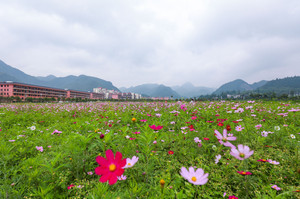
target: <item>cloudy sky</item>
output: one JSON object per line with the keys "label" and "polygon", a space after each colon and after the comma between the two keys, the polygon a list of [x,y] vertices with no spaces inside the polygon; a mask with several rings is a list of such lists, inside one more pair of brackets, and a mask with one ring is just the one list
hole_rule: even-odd
{"label": "cloudy sky", "polygon": [[46,76],[52,74],[60,77],[70,75],[90,75],[110,81],[117,87],[124,87],[134,86],[145,83],[157,83],[172,86],[190,82],[197,86],[218,87],[225,83],[239,78],[251,83],[262,80],[270,80],[289,76],[300,75],[300,0],[294,0],[8,0],[0,0],[0,59],[9,65],[17,68],[30,75],[39,76]]}

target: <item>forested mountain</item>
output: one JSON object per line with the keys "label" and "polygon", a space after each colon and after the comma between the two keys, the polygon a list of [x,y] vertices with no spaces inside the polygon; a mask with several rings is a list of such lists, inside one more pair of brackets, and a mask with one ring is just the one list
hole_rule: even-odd
{"label": "forested mountain", "polygon": [[214,88],[204,87],[198,87],[193,85],[192,83],[188,82],[180,86],[173,86],[172,89],[177,92],[177,93],[183,97],[188,98],[192,98],[201,95],[205,95],[210,94],[215,90]]}
{"label": "forested mountain", "polygon": [[13,67],[8,65],[0,60],[0,81],[12,81],[22,83],[37,85],[50,87],[64,89],[70,89],[84,91],[93,91],[93,88],[99,87],[106,88],[110,90],[114,90],[119,91],[119,89],[110,82],[99,78],[88,76],[82,75],[78,76],[56,77],[52,75],[45,77],[37,77],[31,76]]}
{"label": "forested mountain", "polygon": [[124,92],[130,92],[137,93],[148,96],[155,97],[167,97],[180,98],[181,96],[176,92],[169,87],[165,86],[161,84],[144,84],[133,87],[127,88],[122,87],[124,88],[120,89]]}

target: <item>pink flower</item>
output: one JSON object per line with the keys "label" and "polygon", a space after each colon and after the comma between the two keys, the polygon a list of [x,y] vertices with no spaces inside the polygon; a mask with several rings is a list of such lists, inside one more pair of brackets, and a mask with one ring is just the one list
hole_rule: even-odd
{"label": "pink flower", "polygon": [[271,186],[272,188],[278,191],[282,189],[276,185],[272,185],[274,186]]}
{"label": "pink flower", "polygon": [[281,163],[278,162],[270,159],[266,160],[271,164],[277,165]]}
{"label": "pink flower", "polygon": [[154,125],[150,125],[152,126],[149,125],[149,127],[154,130],[159,130],[163,128],[163,126],[159,126],[158,124],[158,126]]}
{"label": "pink flower", "polygon": [[99,181],[103,183],[107,181],[109,181],[109,185],[112,185],[116,183],[118,179],[117,177],[122,175],[124,173],[124,169],[123,168],[126,164],[126,159],[122,159],[122,155],[121,153],[117,151],[115,156],[115,158],[113,153],[110,149],[106,151],[106,160],[104,157],[98,156],[96,157],[96,161],[100,166],[95,169],[95,174],[100,175],[102,175]]}
{"label": "pink flower", "polygon": [[256,129],[260,129],[262,126],[263,125],[259,124],[255,126]]}
{"label": "pink flower", "polygon": [[133,167],[138,160],[139,158],[135,156],[134,155],[131,159],[129,158],[126,159],[126,164],[123,168],[123,169]]}
{"label": "pink flower", "polygon": [[36,149],[41,152],[43,152],[43,147],[42,146],[38,147],[40,146],[36,146]]}
{"label": "pink flower", "polygon": [[241,131],[245,128],[240,125],[236,127],[235,130],[237,131]]}
{"label": "pink flower", "polygon": [[215,162],[215,164],[219,164],[218,163],[221,158],[221,155],[220,154],[216,156],[214,157],[216,157]]}
{"label": "pink flower", "polygon": [[120,180],[121,181],[122,180],[126,180],[127,178],[127,176],[122,175],[117,177],[119,181]]}
{"label": "pink flower", "polygon": [[142,122],[146,122],[148,120],[144,119],[139,120]]}
{"label": "pink flower", "polygon": [[234,196],[229,196],[229,198],[227,199],[238,199],[238,197]]}
{"label": "pink flower", "polygon": [[89,175],[93,175],[93,173],[94,172],[90,171],[86,173]]}
{"label": "pink flower", "polygon": [[56,133],[59,134],[63,133],[62,132],[57,130],[55,130],[50,134],[52,135]]}
{"label": "pink flower", "polygon": [[215,131],[215,135],[219,141],[220,143],[221,144],[225,146],[233,148],[234,147],[236,146],[233,145],[229,142],[227,142],[229,141],[227,140],[232,141],[236,140],[236,137],[232,136],[227,136],[227,129],[224,129],[223,131],[223,135],[221,135],[216,129]]}
{"label": "pink flower", "polygon": [[243,160],[248,158],[254,153],[253,149],[251,152],[250,149],[248,146],[245,146],[241,144],[239,144],[238,147],[238,149],[234,148],[231,148],[231,150],[230,154],[236,158],[240,160]]}
{"label": "pink flower", "polygon": [[199,168],[195,171],[194,172],[194,167],[190,167],[188,171],[185,167],[182,167],[180,173],[182,177],[183,177],[191,183],[195,185],[203,185],[207,183],[208,179],[208,173],[204,174],[204,173],[203,169]]}

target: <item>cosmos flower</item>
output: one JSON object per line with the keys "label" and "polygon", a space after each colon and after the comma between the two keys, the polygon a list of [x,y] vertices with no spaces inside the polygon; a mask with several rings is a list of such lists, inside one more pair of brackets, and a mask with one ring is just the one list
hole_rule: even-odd
{"label": "cosmos flower", "polygon": [[251,152],[250,149],[248,146],[245,146],[241,144],[239,144],[238,147],[238,149],[234,148],[231,148],[231,150],[230,154],[236,158],[240,160],[243,160],[248,158],[254,153],[253,149]]}
{"label": "cosmos flower", "polygon": [[235,130],[237,131],[241,131],[245,128],[244,127],[243,128],[240,124],[239,126],[236,126]]}
{"label": "cosmos flower", "polygon": [[36,146],[36,149],[41,152],[43,152],[43,147],[41,146]]}
{"label": "cosmos flower", "polygon": [[122,175],[117,177],[119,181],[120,180],[121,181],[122,180],[126,180],[127,178],[127,176]]}
{"label": "cosmos flower", "polygon": [[256,161],[260,162],[268,162],[268,160],[266,159],[260,159]]}
{"label": "cosmos flower", "polygon": [[76,185],[72,184],[66,188],[68,188],[69,191],[72,187],[76,187],[74,186]]}
{"label": "cosmos flower", "polygon": [[270,159],[266,160],[271,164],[277,165],[281,163],[278,162]]}
{"label": "cosmos flower", "polygon": [[164,127],[159,125],[158,126],[154,125],[152,125],[150,127],[150,125],[148,126],[152,129],[157,131],[158,130],[162,129]]}
{"label": "cosmos flower", "polygon": [[242,175],[252,175],[252,173],[250,172],[240,171],[238,171],[236,172]]}
{"label": "cosmos flower", "polygon": [[236,140],[236,137],[230,136],[231,137],[227,136],[227,129],[224,129],[223,131],[223,135],[216,130],[215,131],[215,135],[219,141],[220,143],[221,144],[228,147],[232,147],[231,148],[235,146],[233,145],[228,141],[232,141]]}
{"label": "cosmos flower", "polygon": [[282,189],[276,185],[273,185],[270,187],[278,191]]}
{"label": "cosmos flower", "polygon": [[215,162],[215,164],[217,164],[221,158],[221,157],[220,153],[219,155],[215,156],[216,157]]}
{"label": "cosmos flower", "polygon": [[168,152],[169,155],[173,155],[174,153],[175,152],[171,150],[169,151]]}
{"label": "cosmos flower", "polygon": [[115,158],[113,153],[110,149],[106,151],[106,160],[104,157],[98,156],[96,157],[96,161],[99,165],[100,166],[95,169],[95,174],[100,175],[101,175],[101,178],[98,180],[103,183],[107,181],[109,181],[109,185],[112,185],[116,183],[118,179],[117,177],[122,175],[124,173],[124,169],[123,168],[126,164],[126,159],[122,159],[122,155],[121,153],[117,151],[115,156]]}
{"label": "cosmos flower", "polygon": [[182,177],[183,177],[191,183],[195,185],[203,185],[207,183],[208,179],[208,173],[204,174],[204,173],[203,169],[199,168],[198,168],[195,172],[194,167],[189,167],[189,170],[188,170],[184,167],[182,167],[180,173]]}
{"label": "cosmos flower", "polygon": [[123,169],[133,167],[137,161],[138,161],[139,157],[133,156],[131,159],[129,158],[126,159],[126,164],[123,168]]}

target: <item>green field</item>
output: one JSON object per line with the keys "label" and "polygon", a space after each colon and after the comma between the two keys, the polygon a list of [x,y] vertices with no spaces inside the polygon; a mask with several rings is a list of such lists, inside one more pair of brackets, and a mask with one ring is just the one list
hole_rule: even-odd
{"label": "green field", "polygon": [[[300,198],[300,166],[299,162],[300,128],[300,104],[296,102],[262,101],[210,101],[204,102],[100,102],[88,103],[0,104],[0,198],[148,198],[234,198],[232,196],[239,198]],[[138,161],[129,168],[122,168],[120,161],[130,163],[127,158],[138,157]],[[188,171],[190,167],[201,168],[204,172],[189,173],[183,172],[185,167]],[[118,152],[116,159],[107,158],[111,150],[114,155]],[[241,151],[242,145],[249,147],[249,151]],[[122,179],[114,180],[122,172]],[[158,126],[163,126],[158,130],[154,130]],[[98,162],[105,162],[101,166]],[[200,185],[195,184],[199,180]]]}

